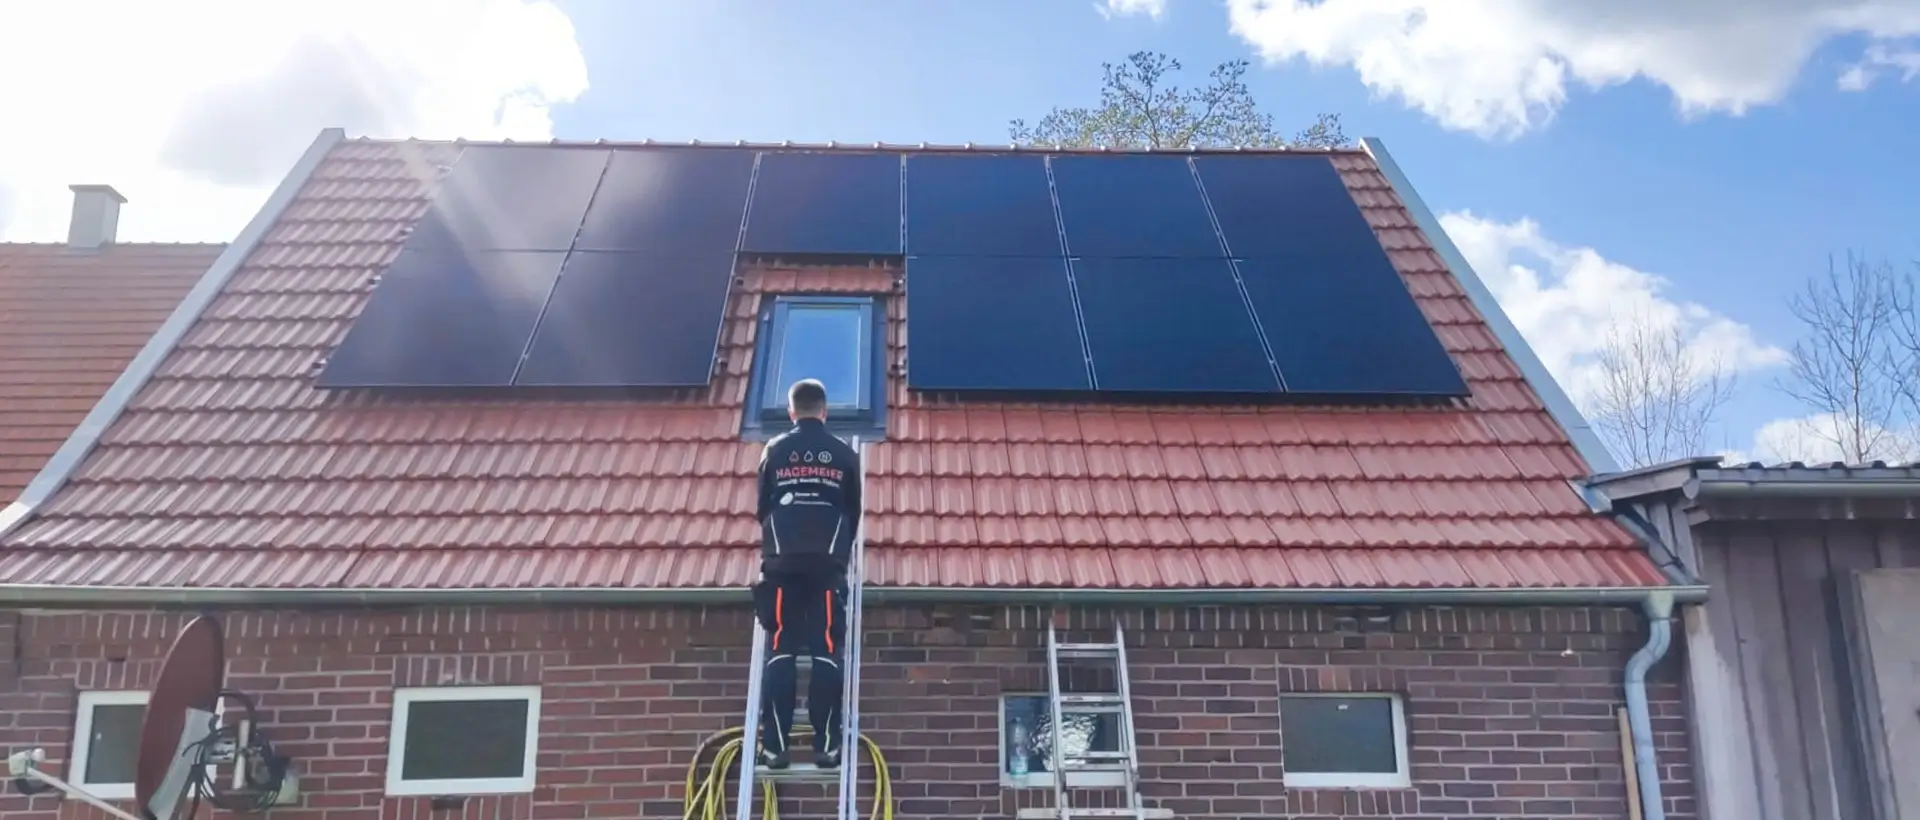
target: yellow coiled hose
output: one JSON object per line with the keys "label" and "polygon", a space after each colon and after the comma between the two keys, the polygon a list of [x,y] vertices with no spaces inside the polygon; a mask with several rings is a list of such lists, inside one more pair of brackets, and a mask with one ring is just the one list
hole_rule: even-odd
{"label": "yellow coiled hose", "polygon": [[[732,790],[727,775],[743,748],[742,729],[732,728],[709,736],[697,749],[687,773],[683,820],[725,820],[731,816],[726,806]],[[883,751],[870,739],[861,735],[860,740],[867,752],[875,777],[873,806],[869,816],[870,820],[893,820],[894,810],[890,777]],[[777,798],[774,783],[768,780],[761,780],[763,820],[778,820]],[[701,762],[709,753],[712,749],[712,760],[703,778],[700,774]],[[841,765],[858,765],[857,759],[849,757]],[[795,735],[808,736],[803,728]]]}

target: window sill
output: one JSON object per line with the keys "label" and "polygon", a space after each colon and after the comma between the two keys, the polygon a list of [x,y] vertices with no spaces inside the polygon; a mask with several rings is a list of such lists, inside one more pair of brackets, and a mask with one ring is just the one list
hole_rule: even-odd
{"label": "window sill", "polygon": [[534,789],[533,777],[521,778],[442,780],[426,781],[396,781],[388,783],[385,792],[388,797],[472,797],[531,793]]}
{"label": "window sill", "polygon": [[1404,775],[1311,773],[1313,774],[1283,774],[1283,783],[1289,790],[1310,789],[1321,789],[1347,791],[1354,790],[1377,790],[1410,789],[1412,785],[1409,777]]}
{"label": "window sill", "polygon": [[[130,783],[100,784],[89,784],[71,780],[70,785],[94,797],[109,801],[124,801],[133,800],[135,796],[134,784]],[[78,800],[82,799],[71,792],[67,792],[63,795],[66,800]]]}
{"label": "window sill", "polygon": [[[1069,787],[1074,788],[1119,788],[1125,786],[1125,774],[1118,772],[1089,772],[1069,777]],[[1027,789],[1053,789],[1055,780],[1052,772],[1038,772],[1030,773],[1023,778],[1017,778],[1003,772],[1000,781],[1001,788],[1018,790]]]}

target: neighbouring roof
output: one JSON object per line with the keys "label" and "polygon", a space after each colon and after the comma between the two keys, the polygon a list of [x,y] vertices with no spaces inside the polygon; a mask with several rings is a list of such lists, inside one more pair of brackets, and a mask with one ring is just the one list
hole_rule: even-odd
{"label": "neighbouring roof", "polygon": [[1631,470],[1594,476],[1587,482],[1595,491],[1617,503],[1636,503],[1647,499],[1676,500],[1684,506],[1709,507],[1709,518],[1720,520],[1753,519],[1783,520],[1834,519],[1912,519],[1920,516],[1920,463],[1775,463],[1750,462],[1726,464],[1717,456],[1678,460]]}
{"label": "neighbouring roof", "polygon": [[[461,400],[378,397],[313,389],[314,368],[340,340],[430,198],[422,169],[449,162],[456,145],[362,140],[337,144],[65,486],[3,539],[0,584],[190,588],[426,590],[739,587],[757,572],[753,474],[761,447],[739,436],[759,305],[766,294],[795,289],[888,294],[890,356],[903,361],[906,316],[894,269],[765,265],[744,270],[721,335],[724,370],[709,387],[654,401]],[[1332,159],[1472,389],[1472,399],[1439,408],[1097,406],[924,400],[890,376],[888,438],[869,455],[867,583],[884,587],[1324,588],[1618,588],[1665,584],[1636,539],[1611,520],[1593,513],[1569,482],[1590,472],[1366,152],[1340,151]]]}
{"label": "neighbouring roof", "polygon": [[216,244],[120,244],[85,250],[58,243],[0,243],[0,506],[13,501],[82,420],[225,246]]}

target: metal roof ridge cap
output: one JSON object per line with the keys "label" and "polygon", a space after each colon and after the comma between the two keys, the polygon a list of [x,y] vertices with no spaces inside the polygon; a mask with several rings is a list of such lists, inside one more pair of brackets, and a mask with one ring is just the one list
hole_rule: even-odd
{"label": "metal roof ridge cap", "polygon": [[0,541],[13,531],[64,486],[113,423],[214,300],[275,223],[333,147],[345,139],[344,128],[323,128],[234,241],[230,241],[145,344],[12,504],[0,513]]}
{"label": "metal roof ridge cap", "polygon": [[1428,240],[1431,246],[1447,265],[1502,346],[1546,406],[1549,413],[1565,430],[1574,446],[1595,473],[1619,472],[1618,464],[1560,384],[1553,377],[1439,223],[1390,154],[1380,139],[1366,136],[1361,142]]}

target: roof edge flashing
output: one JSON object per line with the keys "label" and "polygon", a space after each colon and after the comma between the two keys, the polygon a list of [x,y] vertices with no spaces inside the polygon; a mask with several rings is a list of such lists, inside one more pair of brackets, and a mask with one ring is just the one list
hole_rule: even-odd
{"label": "roof edge flashing", "polygon": [[[1158,589],[951,587],[874,587],[867,590],[875,603],[1079,604],[1096,606],[1301,605],[1479,605],[1639,606],[1653,593],[1671,594],[1679,604],[1705,601],[1706,585],[1582,588],[1388,588],[1254,589],[1240,588]],[[86,607],[117,606],[329,606],[356,607],[442,605],[530,605],[745,604],[750,600],[746,587],[640,588],[445,589],[441,590],[345,588],[188,588],[106,587],[0,584],[0,602],[12,606]]]}
{"label": "roof edge flashing", "polygon": [[7,537],[62,488],[168,356],[191,329],[254,250],[335,145],[346,139],[343,128],[324,128],[235,239],[226,246],[82,420],[38,472],[16,500],[0,514],[0,541]]}
{"label": "roof edge flashing", "polygon": [[1554,419],[1566,433],[1593,473],[1613,473],[1619,470],[1617,462],[1594,430],[1513,323],[1489,289],[1447,234],[1379,138],[1367,137],[1361,140],[1362,147],[1373,160],[1432,247],[1462,286],[1469,299]]}

